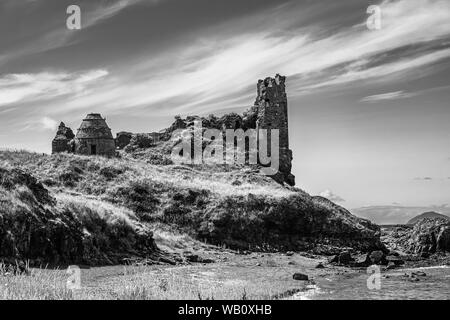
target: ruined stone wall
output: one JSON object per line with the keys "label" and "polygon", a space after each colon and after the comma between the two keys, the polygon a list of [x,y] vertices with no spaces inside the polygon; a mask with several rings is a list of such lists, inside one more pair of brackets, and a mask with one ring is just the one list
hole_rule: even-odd
{"label": "ruined stone wall", "polygon": [[[287,98],[285,85],[286,77],[278,75],[274,78],[269,77],[264,80],[259,80],[257,86],[257,98],[255,104],[258,108],[258,111],[256,127],[259,129],[279,129],[279,144],[280,148],[279,152],[280,160],[279,177],[274,178],[285,182],[291,185],[295,185],[295,177],[291,174],[292,164],[292,152],[289,148],[288,108],[287,103]],[[268,148],[270,151],[270,130],[268,133]]]}
{"label": "ruined stone wall", "polygon": [[[286,77],[278,75],[274,78],[269,77],[264,80],[259,80],[257,86],[257,96],[255,104],[245,112],[242,116],[235,113],[226,114],[219,118],[213,115],[206,117],[188,116],[185,120],[178,116],[172,126],[168,128],[162,136],[162,141],[168,141],[171,137],[171,133],[178,129],[185,129],[194,126],[194,120],[201,121],[202,128],[222,130],[224,133],[226,129],[243,129],[244,131],[250,129],[279,129],[279,172],[272,177],[280,183],[286,183],[290,185],[295,185],[295,177],[291,174],[292,164],[292,152],[289,147],[288,107],[285,83]],[[270,154],[270,149],[271,141],[270,130],[268,130],[268,141],[262,141],[263,139],[259,137],[260,144],[265,143]],[[248,140],[246,141],[245,152],[249,150]],[[224,151],[226,152],[225,134],[224,136]]]}
{"label": "ruined stone wall", "polygon": [[71,152],[73,151],[71,146],[71,142],[74,137],[74,134],[71,128],[64,126],[66,125],[62,122],[61,122],[58,128],[58,130],[55,137],[52,142],[52,153]]}
{"label": "ruined stone wall", "polygon": [[121,150],[127,146],[130,142],[132,138],[133,134],[130,132],[118,132],[116,138],[116,144],[117,148],[121,149]]}
{"label": "ruined stone wall", "polygon": [[52,153],[71,152],[70,142],[66,137],[62,136],[57,136],[52,142]]}
{"label": "ruined stone wall", "polygon": [[115,156],[116,152],[115,150],[116,148],[114,139],[92,139],[88,138],[84,139],[80,139],[76,138],[75,141],[75,153],[83,155],[93,155],[93,146],[95,146],[95,155],[110,156],[110,157]]}

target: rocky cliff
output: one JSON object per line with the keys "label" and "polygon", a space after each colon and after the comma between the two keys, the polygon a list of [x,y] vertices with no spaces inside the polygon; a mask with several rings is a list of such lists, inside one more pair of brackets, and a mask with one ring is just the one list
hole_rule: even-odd
{"label": "rocky cliff", "polygon": [[425,218],[420,220],[413,225],[397,226],[383,232],[383,242],[393,249],[405,252],[411,254],[427,256],[431,254],[450,252],[450,220],[443,218]]}
{"label": "rocky cliff", "polygon": [[0,182],[0,233],[1,245],[0,254],[2,258],[19,257],[43,262],[96,264],[117,263],[122,259],[133,255],[142,257],[153,254],[156,250],[150,230],[154,224],[171,226],[202,241],[234,248],[257,250],[311,250],[330,247],[351,247],[356,250],[367,251],[381,248],[379,227],[366,220],[355,217],[343,208],[323,198],[313,197],[298,189],[283,186],[249,168],[219,172],[212,170],[198,171],[188,166],[168,165],[152,165],[140,160],[118,159],[62,154],[47,156],[23,152],[0,152],[1,177]]}
{"label": "rocky cliff", "polygon": [[131,216],[121,215],[114,211],[99,207],[95,202],[83,201],[67,196],[61,196],[54,197],[46,187],[33,176],[16,168],[11,170],[0,168],[0,260],[28,260],[33,265],[62,265],[71,263],[92,265],[120,263],[123,258],[130,256],[145,256],[154,253],[156,249],[151,232]]}

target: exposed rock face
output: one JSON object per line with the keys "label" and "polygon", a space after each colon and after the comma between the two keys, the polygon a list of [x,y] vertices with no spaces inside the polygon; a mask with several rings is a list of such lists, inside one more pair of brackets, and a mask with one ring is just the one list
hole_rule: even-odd
{"label": "exposed rock face", "polygon": [[252,246],[261,249],[277,248],[284,250],[310,250],[321,244],[342,247],[348,247],[366,252],[373,250],[385,250],[379,238],[379,227],[366,220],[355,217],[346,210],[324,199],[318,199],[305,194],[299,194],[281,199],[271,199],[250,195],[246,197],[231,197],[209,204],[202,218],[204,220],[197,229],[200,238],[204,238],[213,243],[221,244],[225,243],[230,247],[247,249]]}
{"label": "exposed rock face", "polygon": [[90,208],[82,208],[79,203],[71,204],[58,202],[41,183],[32,176],[17,169],[7,170],[0,168],[0,261],[28,260],[34,265],[50,263],[60,265],[69,263],[95,265],[120,263],[122,258],[139,255],[145,256],[157,250],[150,230],[142,227],[138,224],[132,225],[124,219],[108,220],[107,211],[100,215]]}
{"label": "exposed rock face", "polygon": [[450,221],[446,219],[436,218],[426,218],[415,224],[408,241],[409,251],[417,254],[420,253],[427,253],[431,254],[440,251],[450,251]]}
{"label": "exposed rock face", "polygon": [[73,152],[72,148],[71,143],[72,140],[75,136],[71,128],[65,126],[65,125],[62,121],[59,126],[57,131],[56,136],[52,142],[52,153],[67,152]]}
{"label": "exposed rock face", "polygon": [[[153,250],[150,229],[155,223],[169,225],[200,240],[219,245],[246,250],[267,251],[277,250],[290,251],[310,250],[315,253],[328,255],[354,251],[370,252],[383,249],[380,239],[380,228],[369,221],[351,215],[347,210],[322,197],[313,197],[298,189],[283,186],[247,167],[234,171],[218,173],[214,170],[194,170],[186,166],[157,167],[144,165],[142,161],[130,161],[126,158],[100,161],[87,157],[75,157],[63,154],[50,157],[41,155],[30,156],[24,153],[19,159],[27,159],[26,167],[49,185],[53,186],[51,193],[31,176],[6,170],[0,176],[0,242],[0,257],[17,257],[59,262],[94,261],[114,261],[129,254],[144,255]],[[61,197],[53,192],[65,192]],[[238,180],[243,187],[233,182]],[[215,182],[221,187],[216,189]]]}

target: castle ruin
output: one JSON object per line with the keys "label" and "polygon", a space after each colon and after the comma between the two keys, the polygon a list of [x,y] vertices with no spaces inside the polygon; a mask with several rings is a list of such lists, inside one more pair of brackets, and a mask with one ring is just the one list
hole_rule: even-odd
{"label": "castle ruin", "polygon": [[[255,103],[257,111],[256,129],[268,129],[268,139],[270,142],[270,129],[279,129],[279,154],[280,158],[279,163],[280,164],[279,173],[281,179],[290,185],[295,185],[295,177],[291,174],[292,164],[292,152],[289,148],[288,110],[287,103],[287,97],[285,87],[286,77],[277,74],[275,78],[268,77],[264,80],[259,80],[257,86],[257,97]],[[270,144],[267,146],[270,148]]]}
{"label": "castle ruin", "polygon": [[52,143],[52,153],[67,152],[86,155],[116,156],[116,143],[111,132],[111,130],[108,126],[105,119],[98,113],[91,113],[83,120],[75,136],[70,128],[66,127],[64,123],[61,123],[56,136]]}
{"label": "castle ruin", "polygon": [[159,142],[171,140],[171,133],[178,129],[186,129],[192,126],[195,120],[201,120],[203,127],[218,129],[224,131],[228,129],[267,129],[267,144],[268,152],[271,153],[270,146],[271,130],[275,129],[279,130],[279,172],[272,177],[279,182],[295,186],[295,177],[291,174],[292,164],[292,152],[289,146],[288,107],[285,83],[286,77],[277,74],[274,78],[269,77],[264,80],[259,80],[257,84],[257,97],[254,105],[241,116],[235,113],[227,114],[219,118],[212,115],[206,118],[189,116],[185,119],[177,116],[174,123],[168,128],[162,131],[143,134],[135,134],[123,131],[118,133],[115,140],[105,120],[99,113],[90,113],[83,121],[75,136],[70,128],[66,127],[64,123],[60,124],[55,138],[52,143],[52,153],[66,152],[85,155],[92,155],[115,156],[117,152],[116,149],[132,152],[139,149],[147,149],[157,146]]}

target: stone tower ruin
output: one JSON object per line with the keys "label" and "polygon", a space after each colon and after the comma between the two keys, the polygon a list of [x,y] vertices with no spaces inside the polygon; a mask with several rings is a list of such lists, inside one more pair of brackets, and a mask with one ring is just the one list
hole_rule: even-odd
{"label": "stone tower ruin", "polygon": [[[257,118],[256,125],[257,129],[275,129],[279,129],[279,157],[279,171],[274,178],[277,180],[283,181],[291,185],[295,185],[295,177],[291,174],[292,164],[292,152],[289,148],[288,114],[287,97],[285,87],[286,77],[277,74],[275,78],[269,77],[264,80],[259,80],[257,86],[257,98],[255,104],[257,108]],[[270,142],[270,130],[268,130],[268,136]]]}
{"label": "stone tower ruin", "polygon": [[115,156],[116,152],[116,144],[110,129],[107,124],[105,119],[98,113],[91,113],[83,120],[75,138],[75,154],[92,155]]}
{"label": "stone tower ruin", "polygon": [[52,144],[52,153],[68,152],[72,152],[71,142],[75,136],[73,132],[70,128],[65,126],[66,125],[62,122],[61,122],[58,128],[58,130],[55,138],[53,139]]}

